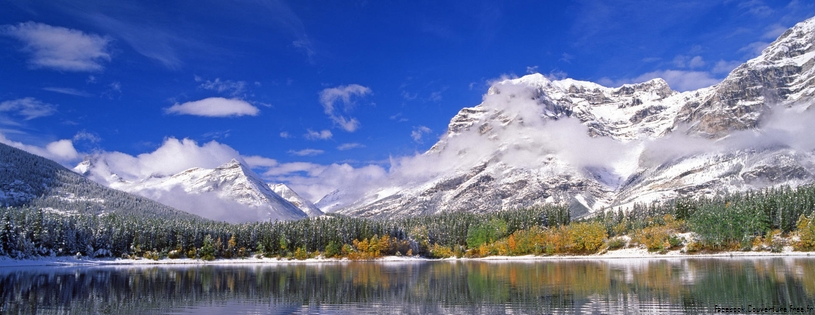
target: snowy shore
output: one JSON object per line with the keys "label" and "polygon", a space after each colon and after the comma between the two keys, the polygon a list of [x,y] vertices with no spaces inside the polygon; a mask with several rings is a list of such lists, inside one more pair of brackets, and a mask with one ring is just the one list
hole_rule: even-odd
{"label": "snowy shore", "polygon": [[[418,257],[388,256],[370,261],[386,263],[391,262],[446,261],[550,261],[573,260],[604,260],[627,259],[683,259],[706,258],[760,258],[783,257],[808,257],[815,258],[815,253],[792,251],[792,247],[787,247],[781,252],[776,253],[770,252],[741,251],[697,254],[687,254],[677,250],[662,254],[650,252],[642,248],[626,248],[589,255],[564,255],[542,256],[527,255],[521,256],[491,256],[480,258],[458,258],[434,259]],[[44,257],[29,259],[14,259],[6,257],[0,257],[0,268],[13,267],[44,266],[105,266],[128,265],[226,265],[249,264],[311,264],[352,262],[348,259],[324,258],[312,258],[303,260],[267,258],[219,259],[211,261],[206,261],[199,259],[166,259],[154,260],[146,259],[94,258],[67,256],[60,257]]]}

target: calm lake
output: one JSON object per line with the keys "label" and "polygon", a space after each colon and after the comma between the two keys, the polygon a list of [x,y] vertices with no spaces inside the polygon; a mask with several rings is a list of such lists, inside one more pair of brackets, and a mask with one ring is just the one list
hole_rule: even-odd
{"label": "calm lake", "polygon": [[285,263],[269,265],[139,266],[4,268],[0,272],[0,314],[254,314],[379,314],[386,313],[439,314],[605,314],[734,313],[815,314],[815,258],[707,258],[703,259],[637,259],[497,262],[467,261]]}

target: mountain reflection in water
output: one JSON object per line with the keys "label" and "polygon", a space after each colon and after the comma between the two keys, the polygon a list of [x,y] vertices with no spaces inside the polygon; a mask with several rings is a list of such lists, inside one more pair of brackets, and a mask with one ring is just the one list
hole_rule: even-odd
{"label": "mountain reflection in water", "polygon": [[677,313],[712,313],[722,307],[765,308],[803,307],[815,309],[815,259],[798,258],[722,259],[643,259],[492,262],[476,261],[285,263],[270,265],[142,266],[8,268],[0,271],[0,314],[34,313],[47,314],[91,314],[108,313],[125,314],[164,313],[181,314],[269,314],[314,313],[356,314],[407,313],[425,314],[438,313],[528,313],[541,314],[626,313],[630,314]]}

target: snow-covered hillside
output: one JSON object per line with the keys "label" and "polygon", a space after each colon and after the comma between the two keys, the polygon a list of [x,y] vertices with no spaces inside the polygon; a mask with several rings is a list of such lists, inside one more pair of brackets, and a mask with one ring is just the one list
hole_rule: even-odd
{"label": "snow-covered hillside", "polygon": [[48,212],[66,215],[81,214],[104,215],[114,213],[130,216],[161,218],[167,220],[177,219],[196,220],[201,218],[178,210],[146,198],[109,188],[87,179],[75,173],[55,162],[47,159],[4,144],[0,144],[0,206],[28,206]]}
{"label": "snow-covered hillside", "polygon": [[323,215],[324,213],[312,203],[302,197],[285,184],[269,184],[269,187],[277,194],[304,212],[310,217],[313,217]]}

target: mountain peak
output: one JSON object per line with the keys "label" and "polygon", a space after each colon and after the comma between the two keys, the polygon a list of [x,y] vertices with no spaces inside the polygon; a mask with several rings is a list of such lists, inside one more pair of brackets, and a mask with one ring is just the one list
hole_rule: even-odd
{"label": "mountain peak", "polygon": [[241,168],[244,167],[243,163],[242,163],[238,160],[234,158],[231,159],[231,160],[225,163],[220,165],[221,166],[216,167],[216,169],[225,169],[241,167]]}
{"label": "mountain peak", "polygon": [[325,214],[312,203],[307,200],[303,198],[293,190],[285,184],[280,183],[278,184],[269,184],[269,187],[276,193],[284,199],[288,201],[300,209],[311,217],[319,216]]}

